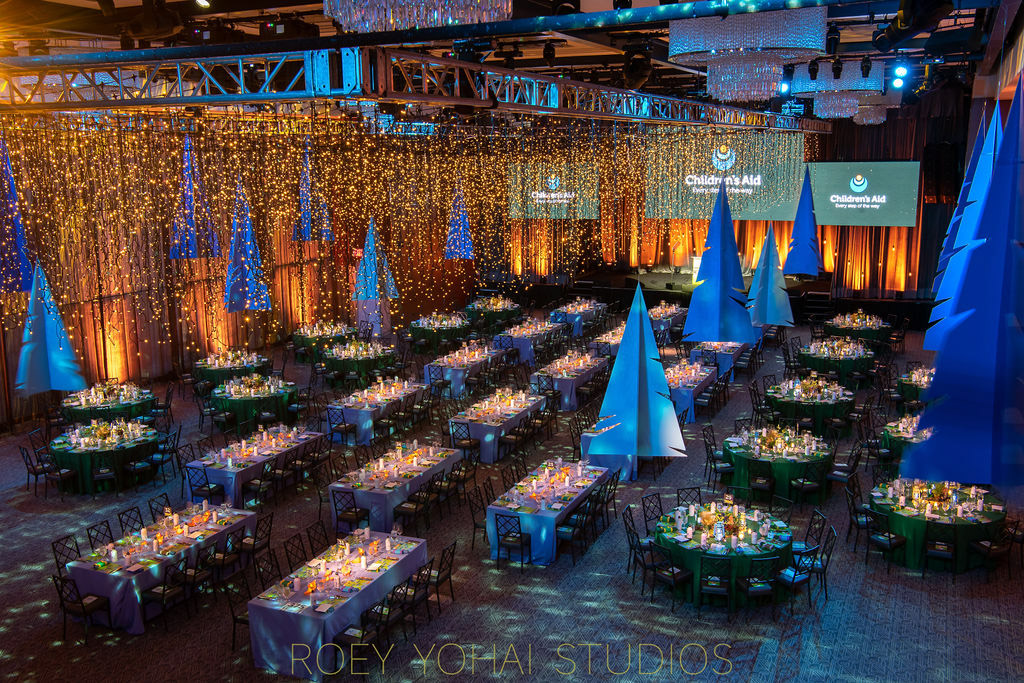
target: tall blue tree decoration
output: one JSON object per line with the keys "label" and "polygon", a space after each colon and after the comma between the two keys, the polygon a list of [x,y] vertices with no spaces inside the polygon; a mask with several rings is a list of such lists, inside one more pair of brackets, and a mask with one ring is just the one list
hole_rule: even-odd
{"label": "tall blue tree decoration", "polygon": [[704,251],[684,328],[684,337],[689,341],[727,341],[752,344],[756,339],[757,335],[746,307],[746,299],[735,234],[723,180],[720,186],[710,223]]}
{"label": "tall blue tree decoration", "polygon": [[751,322],[754,326],[770,325],[793,326],[793,316],[777,249],[772,224],[768,228],[755,271],[748,296],[748,306]]}
{"label": "tall blue tree decoration", "polygon": [[389,267],[386,254],[377,248],[377,233],[374,221],[372,217],[364,243],[363,254],[357,268],[355,289],[352,300],[373,300],[398,298],[399,294]]}
{"label": "tall blue tree decoration", "polygon": [[[945,236],[937,267],[932,290],[934,295],[937,296],[949,258],[953,250],[957,234],[963,213],[969,201],[968,195],[971,188],[983,147],[991,132],[993,122],[997,123],[996,128],[1001,131],[1001,124],[999,110],[997,101],[993,116],[990,121],[988,134],[979,129],[975,137],[971,155],[965,173],[964,181],[960,191],[955,209]],[[988,176],[984,181],[988,183]]]}
{"label": "tall blue tree decoration", "polygon": [[41,266],[36,264],[31,287],[15,384],[15,388],[23,395],[28,396],[50,390],[73,391],[84,390],[87,386],[68,336],[61,316],[54,301],[51,290]]}
{"label": "tall blue tree decoration", "polygon": [[300,214],[293,228],[292,241],[310,241],[314,240],[333,241],[334,237],[329,211],[326,200],[313,181],[313,177],[311,165],[312,158],[311,141],[307,136],[303,156],[303,165],[300,175],[299,202]]}
{"label": "tall blue tree decoration", "polygon": [[598,466],[621,461],[622,478],[636,480],[639,457],[685,457],[685,447],[641,289],[638,284],[601,407],[601,418],[597,426],[604,430],[593,438],[587,456]]}
{"label": "tall blue tree decoration", "polygon": [[930,350],[937,350],[942,347],[944,338],[950,329],[958,324],[958,319],[950,316],[956,305],[963,282],[963,269],[968,261],[964,259],[955,259],[954,255],[969,245],[977,237],[981,213],[991,184],[994,167],[1002,135],[1001,118],[997,108],[985,134],[979,133],[976,139],[984,138],[974,166],[973,178],[964,180],[968,191],[961,190],[962,206],[958,205],[956,212],[960,216],[955,227],[956,234],[947,236],[950,247],[945,263],[940,265],[942,277],[936,276],[935,304],[930,314],[930,325],[924,337],[923,348]]}
{"label": "tall blue tree decoration", "polygon": [[[1010,485],[1022,483],[1024,468],[1024,392],[1020,383],[1024,373],[1024,241],[1024,106],[1020,79],[995,160],[992,178],[975,223],[963,216],[956,242],[964,245],[951,253],[943,285],[955,277],[962,280],[942,322],[949,327],[936,353],[934,379],[925,396],[926,404],[919,427],[933,429],[932,437],[906,452],[900,468],[904,476],[924,479]],[[964,235],[972,225],[972,236]]]}
{"label": "tall blue tree decoration", "polygon": [[449,221],[449,227],[444,254],[444,259],[474,259],[473,245],[469,228],[469,221],[460,180],[456,181]]}
{"label": "tall blue tree decoration", "polygon": [[27,291],[31,288],[33,274],[27,251],[27,245],[22,218],[19,208],[17,192],[8,150],[4,137],[0,133],[0,160],[2,176],[0,180],[0,292],[16,292]]}
{"label": "tall blue tree decoration", "polygon": [[809,170],[805,166],[805,174],[796,212],[788,254],[783,273],[790,276],[803,275],[817,277],[823,269],[823,264],[818,237],[817,226],[814,210]]}
{"label": "tall blue tree decoration", "polygon": [[224,301],[227,312],[236,312],[244,310],[271,310],[271,304],[267,285],[262,278],[261,260],[252,225],[249,206],[240,175],[239,175],[236,192],[232,222],[232,235],[225,287]]}
{"label": "tall blue tree decoration", "polygon": [[173,225],[173,234],[168,257],[174,259],[189,259],[203,257],[221,257],[221,250],[208,201],[203,190],[190,137],[186,136],[184,144],[182,174],[180,189]]}

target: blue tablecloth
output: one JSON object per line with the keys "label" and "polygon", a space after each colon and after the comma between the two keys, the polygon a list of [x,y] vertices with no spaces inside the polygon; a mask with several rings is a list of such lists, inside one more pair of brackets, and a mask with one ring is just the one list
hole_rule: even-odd
{"label": "blue tablecloth", "polygon": [[[459,398],[465,394],[465,378],[478,375],[487,360],[497,358],[504,354],[504,350],[492,350],[487,359],[482,359],[462,367],[440,366],[443,370],[443,378],[451,382],[452,398]],[[430,383],[430,367],[438,367],[436,363],[431,363],[424,366],[423,373],[424,381],[428,386]]]}
{"label": "blue tablecloth", "polygon": [[[367,404],[347,406],[342,403],[334,403],[334,407],[342,407],[344,416],[346,422],[356,425],[356,443],[360,445],[368,445],[373,439],[373,423],[375,419],[385,417],[398,410],[401,406],[404,395],[381,404]],[[410,384],[408,391],[416,394],[416,401],[420,400],[425,389],[424,385]]]}
{"label": "blue tablecloth", "polygon": [[[406,581],[428,560],[426,540],[414,539],[418,541],[417,547],[403,556],[387,570],[376,575],[372,582],[327,613],[321,613],[308,606],[298,611],[285,610],[275,602],[258,598],[248,601],[250,639],[254,664],[258,668],[286,675],[313,680],[321,680],[326,672],[334,672],[338,667],[334,660],[339,648],[329,645],[335,636],[351,625],[358,625],[361,614],[386,596],[396,586]],[[372,533],[370,538],[384,540],[386,534]],[[301,596],[294,596],[296,601],[309,600]],[[308,658],[304,664],[301,658],[308,653]]]}
{"label": "blue tablecloth", "polygon": [[678,313],[662,318],[651,318],[652,330],[656,332],[667,330],[674,326],[683,324],[687,313],[687,309],[681,309]]}
{"label": "blue tablecloth", "polygon": [[[95,562],[87,557],[67,564],[68,574],[74,579],[81,594],[92,594],[109,598],[113,628],[124,630],[132,634],[144,633],[146,616],[152,617],[158,613],[159,605],[148,605],[148,614],[144,614],[144,609],[140,597],[143,592],[161,584],[165,564],[180,560],[181,552],[169,558],[164,559],[158,564],[138,572],[133,573],[123,569],[110,574],[93,567]],[[255,530],[256,516],[253,512],[232,509],[229,513],[240,518],[225,526],[216,526],[216,531],[194,543],[183,552],[188,556],[190,565],[194,564],[201,550],[223,542],[228,533],[244,527],[251,533]]]}
{"label": "blue tablecloth", "polygon": [[[733,366],[738,358],[750,345],[744,343],[739,346],[733,353],[723,352],[717,352],[716,357],[719,368],[719,376],[728,374],[731,382],[733,378]],[[691,350],[690,361],[694,363],[701,363],[702,354],[699,346]]]}
{"label": "blue tablecloth", "polygon": [[602,311],[608,306],[603,303],[598,303],[593,307],[578,313],[565,313],[559,310],[552,311],[549,315],[549,321],[556,323],[567,323],[572,326],[572,336],[581,336],[584,322],[592,320]]}
{"label": "blue tablecloth", "polygon": [[[438,463],[427,468],[423,472],[391,489],[381,488],[370,490],[363,488],[355,488],[349,484],[338,482],[333,483],[328,487],[333,490],[351,491],[355,497],[357,507],[370,510],[370,526],[372,530],[386,533],[390,533],[394,525],[393,508],[407,500],[411,493],[418,490],[430,477],[440,470],[448,470],[462,458],[461,451],[445,449],[446,457]],[[358,473],[354,472],[348,475],[356,478]]]}
{"label": "blue tablecloth", "polygon": [[498,425],[476,421],[471,421],[461,414],[454,417],[450,420],[451,423],[460,422],[468,423],[469,427],[470,437],[480,441],[480,458],[482,462],[492,463],[498,460],[498,439],[519,425],[521,421],[544,405],[544,397],[538,396],[524,408]]}
{"label": "blue tablecloth", "polygon": [[534,348],[533,347],[534,343],[542,340],[547,332],[542,332],[533,335],[525,336],[511,336],[503,334],[495,336],[495,341],[500,337],[505,337],[511,339],[512,347],[518,350],[519,354],[519,363],[526,364],[531,366],[535,364]]}
{"label": "blue tablecloth", "polygon": [[714,372],[712,368],[708,368],[706,374],[695,386],[691,387],[680,386],[674,387],[670,386],[670,395],[676,410],[677,416],[682,414],[684,410],[688,409],[687,419],[687,423],[691,423],[695,422],[695,412],[694,397],[700,394],[715,381]]}
{"label": "blue tablecloth", "polygon": [[[589,381],[592,377],[603,369],[608,364],[606,360],[602,359],[592,367],[585,370],[579,374],[572,377],[564,377],[558,376],[554,377],[554,388],[561,392],[561,411],[575,411],[578,406],[576,396],[576,388]],[[537,372],[530,376],[531,385],[537,386]]]}
{"label": "blue tablecloth", "polygon": [[562,524],[582,502],[588,493],[601,484],[608,475],[608,470],[602,467],[592,466],[587,470],[593,477],[593,482],[563,508],[557,511],[549,510],[540,510],[530,513],[514,511],[494,505],[493,500],[487,509],[487,535],[491,550],[491,558],[496,560],[498,556],[496,521],[496,514],[519,516],[521,532],[531,535],[529,564],[547,565],[553,563],[557,555],[556,527]]}

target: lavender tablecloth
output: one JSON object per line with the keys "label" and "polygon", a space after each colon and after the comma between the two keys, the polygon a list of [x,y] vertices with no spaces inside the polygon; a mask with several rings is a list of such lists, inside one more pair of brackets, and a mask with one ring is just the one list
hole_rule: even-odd
{"label": "lavender tablecloth", "polygon": [[439,366],[435,363],[431,363],[425,366],[423,370],[424,381],[428,386],[430,382],[429,367],[441,367],[443,371],[443,378],[451,382],[452,398],[458,398],[464,395],[466,378],[477,375],[487,361],[499,357],[504,354],[504,350],[493,350],[486,359],[482,359],[462,367],[454,367],[445,365]]}
{"label": "lavender tablecloth", "polygon": [[469,427],[470,437],[480,441],[480,458],[483,463],[494,463],[498,458],[498,439],[519,425],[521,421],[529,415],[543,407],[544,397],[538,396],[532,402],[512,416],[507,418],[501,423],[496,425],[467,419],[464,415],[457,415],[450,420],[451,423],[459,422],[468,423]]}
{"label": "lavender tablecloth", "polygon": [[[151,605],[145,615],[140,595],[145,591],[162,582],[163,568],[172,561],[178,561],[181,557],[180,553],[164,559],[158,564],[134,574],[123,569],[110,573],[94,568],[94,562],[84,558],[68,563],[67,570],[82,594],[94,594],[108,598],[111,608],[112,628],[124,630],[132,634],[145,633],[145,618],[158,614],[159,605]],[[250,534],[254,531],[256,520],[255,512],[231,509],[231,514],[239,518],[228,525],[216,527],[217,531],[196,541],[183,552],[189,557],[189,563],[193,564],[199,551],[212,545],[222,543],[229,533],[244,526]]]}
{"label": "lavender tablecloth", "polygon": [[[373,423],[375,419],[388,416],[400,408],[404,396],[386,402],[382,404],[362,405],[362,407],[350,406],[335,403],[335,407],[342,407],[345,421],[356,425],[356,444],[365,445],[370,443],[373,437]],[[416,401],[420,400],[425,389],[424,385],[410,384],[409,389],[416,394]]]}
{"label": "lavender tablecloth", "polygon": [[[596,374],[602,370],[608,362],[604,358],[594,365],[573,377],[554,376],[554,388],[561,393],[561,411],[575,411],[578,406],[576,395],[576,389],[590,380]],[[531,385],[536,386],[538,381],[537,377],[538,373],[533,373],[529,379]]]}
{"label": "lavender tablecloth", "polygon": [[680,386],[670,386],[670,395],[676,410],[677,416],[682,414],[684,410],[688,410],[687,419],[687,423],[691,423],[695,422],[695,412],[694,397],[700,394],[715,381],[713,368],[709,368],[707,373],[694,387]]}

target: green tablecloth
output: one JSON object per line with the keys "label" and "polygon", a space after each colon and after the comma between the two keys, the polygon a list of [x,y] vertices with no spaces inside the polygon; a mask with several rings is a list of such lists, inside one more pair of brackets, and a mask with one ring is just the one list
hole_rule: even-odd
{"label": "green tablecloth", "polygon": [[921,387],[905,378],[900,378],[898,382],[897,390],[906,401],[920,401],[922,395],[926,389]]}
{"label": "green tablecloth", "polygon": [[827,323],[825,325],[825,333],[830,336],[855,338],[872,341],[879,341],[888,340],[892,331],[890,326],[884,325],[878,328],[860,328],[842,327]]}
{"label": "green tablecloth", "polygon": [[[892,513],[892,503],[872,495],[870,505],[872,509],[888,513],[891,532],[908,538],[904,550],[895,551],[893,559],[909,569],[921,569],[926,527],[926,520],[924,514],[908,515],[903,512]],[[976,522],[960,519],[955,520],[957,551],[956,572],[963,572],[972,567],[981,565],[981,557],[971,552],[969,548],[970,542],[991,539],[1001,522],[1007,517],[1005,512],[986,511],[980,514],[989,521]],[[1002,503],[995,496],[989,494],[985,496],[985,504]],[[940,566],[933,561],[930,566]]]}
{"label": "green tablecloth", "polygon": [[100,420],[111,421],[121,418],[127,420],[150,413],[154,408],[156,401],[156,397],[151,394],[133,401],[105,406],[92,406],[84,407],[76,405],[63,405],[69,422],[88,423],[95,419]]}
{"label": "green tablecloth", "polygon": [[881,437],[882,447],[888,449],[891,455],[897,459],[901,458],[907,449],[917,444],[921,443],[924,439],[917,435],[912,438],[898,435],[891,432],[887,426],[883,429]]}
{"label": "green tablecloth", "polygon": [[479,318],[483,318],[485,324],[489,326],[501,322],[515,318],[520,314],[520,307],[502,310],[482,310],[469,306],[464,309],[469,320],[473,322]]}
{"label": "green tablecloth", "polygon": [[147,458],[157,450],[157,435],[154,430],[150,436],[143,436],[125,447],[119,447],[112,449],[73,449],[61,436],[50,443],[50,451],[58,467],[74,470],[77,474],[77,490],[82,493],[92,494],[109,486],[106,482],[101,482],[98,488],[94,487],[92,480],[92,469],[99,467],[101,459],[106,458],[106,464],[115,469],[118,478],[123,476],[123,467],[126,463]]}
{"label": "green tablecloth", "polygon": [[425,339],[433,352],[437,352],[439,345],[442,341],[448,341],[468,334],[468,326],[463,326],[451,328],[438,328],[422,327],[414,325],[410,327],[411,335],[414,341],[421,339]]}
{"label": "green tablecloth", "polygon": [[255,373],[269,375],[271,367],[269,359],[263,359],[260,363],[253,365],[218,367],[209,367],[204,364],[197,363],[193,369],[193,377],[198,381],[209,381],[215,386],[221,385],[231,379],[247,376]]}
{"label": "green tablecloth", "polygon": [[797,358],[801,364],[809,369],[824,372],[834,370],[838,371],[839,381],[846,386],[852,386],[847,377],[851,371],[866,373],[873,366],[874,354],[868,350],[863,357],[832,359],[822,355],[812,354],[806,351],[800,351]]}
{"label": "green tablecloth", "polygon": [[[794,461],[781,458],[770,459],[772,474],[775,479],[775,494],[793,500],[790,490],[790,480],[801,477],[811,462],[817,462],[823,459],[831,460],[830,453],[822,452],[816,457],[812,455],[810,459],[805,459]],[[726,460],[732,463],[735,467],[732,477],[732,485],[749,488],[749,477],[748,464],[753,458],[753,451],[747,446],[733,446],[727,440],[723,445],[723,454]],[[828,488],[826,484],[824,474],[828,474],[829,466],[822,475],[821,487],[815,500],[820,503],[824,501]]]}
{"label": "green tablecloth", "polygon": [[275,412],[280,420],[287,416],[287,407],[296,392],[296,388],[292,386],[283,388],[273,395],[266,397],[232,397],[225,395],[218,389],[211,396],[211,403],[215,409],[234,414],[238,422],[242,422],[256,418],[264,405],[269,412]]}
{"label": "green tablecloth", "polygon": [[823,402],[798,400],[770,392],[766,394],[771,407],[778,411],[784,418],[800,418],[807,417],[813,419],[813,434],[824,437],[826,429],[824,422],[827,418],[835,417],[844,418],[851,412],[854,402],[854,396],[833,402]]}
{"label": "green tablecloth", "polygon": [[335,335],[328,335],[308,337],[297,332],[292,334],[292,341],[296,348],[313,348],[322,349],[343,343],[354,338],[356,333],[354,329],[347,333]]}
{"label": "green tablecloth", "polygon": [[322,360],[329,371],[344,373],[355,372],[363,379],[372,374],[373,370],[387,367],[394,363],[394,356],[391,352],[378,356],[363,358],[334,358],[325,355]]}
{"label": "green tablecloth", "polygon": [[[685,595],[681,596],[686,602],[696,603],[698,598],[701,557],[704,552],[698,544],[688,547],[674,539],[671,535],[667,535],[659,531],[655,535],[655,542],[668,549],[674,564],[687,569],[693,572],[693,582],[687,586]],[[734,605],[742,607],[745,603],[744,597],[736,590],[736,579],[749,573],[751,560],[775,555],[779,557],[779,568],[786,566],[792,562],[792,542],[791,538],[778,547],[769,551],[739,554],[729,551],[733,558],[730,585],[733,592]],[[775,600],[780,600],[780,592],[776,586]]]}

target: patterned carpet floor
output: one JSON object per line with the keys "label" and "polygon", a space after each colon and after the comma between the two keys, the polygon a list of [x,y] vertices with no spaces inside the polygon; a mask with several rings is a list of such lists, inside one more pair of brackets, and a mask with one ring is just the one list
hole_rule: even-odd
{"label": "patterned carpet floor", "polygon": [[[829,577],[829,597],[815,587],[809,609],[805,595],[798,595],[794,608],[783,602],[774,620],[771,608],[742,609],[730,617],[723,608],[705,608],[699,616],[691,604],[678,605],[672,613],[664,589],[659,589],[652,604],[626,572],[627,548],[623,523],[616,518],[574,566],[567,550],[552,566],[495,566],[481,537],[472,551],[469,508],[464,506],[434,522],[426,536],[431,556],[456,539],[455,602],[443,599],[443,611],[405,642],[399,633],[383,667],[371,651],[356,667],[370,672],[363,679],[386,681],[452,680],[615,681],[710,680],[767,681],[1024,681],[1024,620],[1024,568],[1015,548],[1009,576],[1005,566],[989,581],[981,568],[955,577],[937,570],[926,575],[887,564],[875,554],[866,566],[862,547],[855,555],[844,540],[848,515],[840,489],[821,508],[840,534]],[[60,612],[50,576],[55,569],[49,541],[72,532],[86,545],[86,527],[134,504],[146,509],[146,499],[163,490],[178,503],[180,480],[115,496],[36,497],[24,487],[24,470],[16,445],[25,441],[24,434],[0,440],[0,667],[3,680],[34,681],[70,680],[246,681],[276,678],[253,667],[246,628],[240,629],[239,648],[231,650],[231,621],[225,599],[203,597],[191,619],[181,607],[172,609],[166,633],[159,620],[148,624],[146,634],[135,636],[98,627],[91,629],[88,647],[81,643],[82,626],[69,623],[69,642],[62,642]],[[675,488],[703,484],[703,451],[698,424],[684,431],[690,457],[675,459],[655,481],[649,471],[618,489],[618,510],[654,491],[674,502]],[[273,547],[317,518],[317,495],[309,486],[274,505]],[[720,438],[731,432],[734,419],[751,414],[743,380],[733,385],[731,401],[712,421]],[[571,451],[566,420],[557,434],[529,457],[530,464]],[[184,438],[198,439],[197,413],[191,401],[175,400],[174,416],[185,424]],[[911,334],[901,361],[928,356],[920,351],[920,336]],[[781,356],[769,348],[763,372],[782,374]],[[1015,511],[1024,503],[1024,490],[1001,490]],[[495,489],[501,489],[498,468],[483,466],[476,476],[494,478]],[[793,515],[798,530],[804,530],[812,505]],[[437,438],[436,425],[418,435],[422,439]],[[354,680],[348,667],[336,679]]]}

